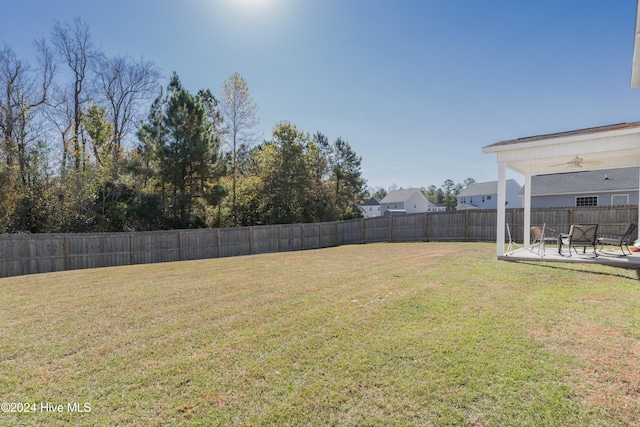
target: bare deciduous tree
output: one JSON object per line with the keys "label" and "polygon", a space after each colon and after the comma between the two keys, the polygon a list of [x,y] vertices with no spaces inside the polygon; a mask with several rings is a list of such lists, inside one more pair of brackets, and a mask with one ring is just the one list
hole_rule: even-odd
{"label": "bare deciduous tree", "polygon": [[114,173],[117,173],[117,167],[124,141],[142,115],[141,113],[142,103],[155,95],[160,75],[159,69],[151,62],[141,60],[137,62],[130,57],[122,56],[117,56],[112,58],[103,58],[96,69],[98,92],[100,99],[107,105],[113,132],[112,144],[111,148],[113,157]]}
{"label": "bare deciduous tree", "polygon": [[238,226],[238,218],[236,202],[236,183],[237,179],[236,158],[239,146],[249,146],[257,140],[258,134],[256,130],[258,122],[256,115],[257,111],[257,106],[250,95],[246,81],[237,73],[235,73],[223,83],[220,105],[220,109],[225,123],[225,138],[230,146],[232,153],[232,199],[233,221],[234,226]]}
{"label": "bare deciduous tree", "polygon": [[[83,105],[90,99],[86,89],[88,73],[93,62],[99,57],[91,40],[89,26],[79,18],[75,18],[72,25],[62,25],[59,21],[55,21],[52,33],[52,42],[61,60],[67,65],[73,76],[73,82],[70,90],[73,114],[72,121],[73,134],[72,138],[75,160],[75,166],[76,170],[84,169],[85,163],[85,142],[81,144],[80,131]],[[62,157],[67,157],[65,152]]]}
{"label": "bare deciduous tree", "polygon": [[29,134],[35,109],[46,102],[54,71],[54,67],[50,52],[44,41],[37,41],[35,45],[38,53],[39,67],[35,69],[18,59],[12,49],[6,46],[0,51],[0,90],[3,94],[0,98],[0,137],[2,145],[2,152],[7,169],[12,169],[17,159],[22,183],[26,184],[27,154],[27,145],[30,139]]}

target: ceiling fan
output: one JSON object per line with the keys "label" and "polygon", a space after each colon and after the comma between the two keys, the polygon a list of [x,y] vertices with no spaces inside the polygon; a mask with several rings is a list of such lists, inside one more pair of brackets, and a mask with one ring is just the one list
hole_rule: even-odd
{"label": "ceiling fan", "polygon": [[566,166],[570,168],[582,168],[583,164],[587,165],[591,165],[603,163],[600,161],[586,161],[582,158],[580,156],[576,155],[574,158],[566,162],[557,164],[550,165],[550,167],[553,167]]}

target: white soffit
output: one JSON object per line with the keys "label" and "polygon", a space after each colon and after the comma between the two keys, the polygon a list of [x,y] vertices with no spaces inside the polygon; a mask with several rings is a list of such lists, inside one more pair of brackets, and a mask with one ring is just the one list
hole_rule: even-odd
{"label": "white soffit", "polygon": [[[485,153],[497,153],[497,163],[505,164],[509,168],[525,175],[543,175],[593,169],[605,169],[636,166],[640,165],[640,122],[629,124],[623,124],[607,126],[602,128],[525,138],[518,140],[507,141],[482,148]],[[576,165],[575,158],[579,158],[580,165]]]}
{"label": "white soffit", "polygon": [[640,87],[640,0],[638,0],[636,11],[636,22],[634,36],[633,58],[632,61],[631,84],[631,88],[636,88]]}

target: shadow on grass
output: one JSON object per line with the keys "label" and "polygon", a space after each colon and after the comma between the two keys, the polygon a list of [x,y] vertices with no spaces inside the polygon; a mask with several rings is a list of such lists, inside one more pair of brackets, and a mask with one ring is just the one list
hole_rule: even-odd
{"label": "shadow on grass", "polygon": [[[627,271],[631,270],[635,271],[636,278],[631,276],[608,272],[594,271],[577,268],[570,268],[565,264],[558,264],[552,265],[548,263],[542,263],[533,261],[521,260],[513,261],[513,262],[531,265],[535,265],[541,267],[560,270],[571,271],[579,271],[592,274],[609,276],[614,277],[618,277],[640,281],[640,269],[636,268],[612,267],[610,268],[619,268]],[[577,264],[573,264],[574,267]]]}

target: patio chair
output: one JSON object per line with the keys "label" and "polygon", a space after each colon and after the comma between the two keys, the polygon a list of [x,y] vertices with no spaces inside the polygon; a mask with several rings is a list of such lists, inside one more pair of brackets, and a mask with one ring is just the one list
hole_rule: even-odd
{"label": "patio chair", "polygon": [[562,246],[565,245],[569,247],[569,256],[571,256],[571,251],[572,247],[578,254],[576,247],[583,247],[583,253],[586,253],[586,247],[593,247],[593,253],[597,258],[596,248],[598,224],[573,224],[568,234],[560,233],[557,238],[558,246],[558,253],[562,256]]}
{"label": "patio chair", "polygon": [[513,255],[516,250],[516,246],[518,248],[522,248],[522,246],[517,244],[513,241],[509,225],[510,224],[506,223],[506,227],[508,242],[508,246],[506,251],[509,255]]}
{"label": "patio chair", "polygon": [[[622,252],[623,256],[631,255],[631,252],[629,248],[629,244],[631,244],[631,237],[637,227],[637,223],[629,223],[622,234],[616,236],[610,237],[599,237],[597,240],[597,244],[600,245],[600,251],[601,253],[605,245],[618,246]],[[623,246],[626,246],[628,254],[624,252]]]}
{"label": "patio chair", "polygon": [[[530,228],[531,234],[531,245],[529,249],[532,253],[537,250],[537,254],[542,257],[544,257],[546,252],[546,243],[556,243],[557,239],[556,234],[554,230],[546,227],[546,223],[544,223],[542,227],[538,226],[534,226]],[[550,234],[555,235],[550,237]]]}

